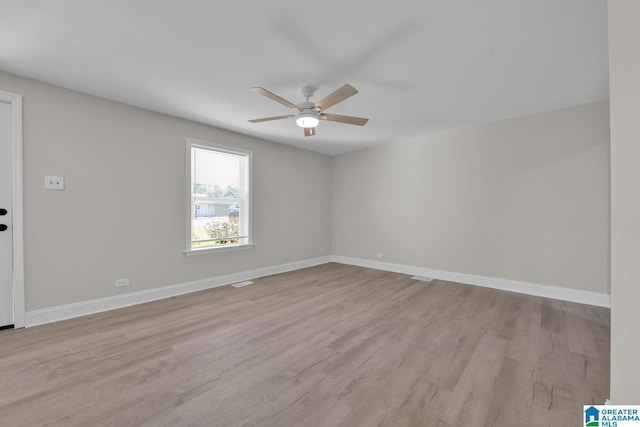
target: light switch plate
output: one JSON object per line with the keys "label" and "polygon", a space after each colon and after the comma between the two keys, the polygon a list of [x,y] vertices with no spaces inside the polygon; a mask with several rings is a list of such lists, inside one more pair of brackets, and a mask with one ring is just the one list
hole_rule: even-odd
{"label": "light switch plate", "polygon": [[56,176],[45,176],[45,183],[44,185],[45,189],[62,190],[64,190],[64,177]]}

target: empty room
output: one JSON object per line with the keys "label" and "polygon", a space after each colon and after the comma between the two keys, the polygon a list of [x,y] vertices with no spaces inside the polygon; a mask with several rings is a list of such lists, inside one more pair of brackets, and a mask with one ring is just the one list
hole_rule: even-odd
{"label": "empty room", "polygon": [[303,3],[287,0],[234,2],[159,1],[0,1],[0,426],[512,426],[640,425],[633,413],[640,406],[639,333],[640,179],[640,3],[635,0],[403,1],[394,5],[364,1]]}

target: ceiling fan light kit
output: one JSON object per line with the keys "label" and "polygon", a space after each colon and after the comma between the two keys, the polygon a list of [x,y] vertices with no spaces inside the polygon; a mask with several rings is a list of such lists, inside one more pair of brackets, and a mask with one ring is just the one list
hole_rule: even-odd
{"label": "ceiling fan light kit", "polygon": [[296,124],[304,129],[304,136],[312,136],[316,134],[315,129],[321,120],[364,126],[368,121],[368,119],[356,117],[330,114],[324,114],[323,111],[359,92],[349,84],[346,84],[316,103],[309,102],[309,99],[314,93],[317,87],[309,85],[302,88],[302,94],[306,97],[306,101],[296,105],[261,87],[253,87],[252,90],[265,96],[287,107],[298,111],[293,115],[279,116],[248,120],[253,123],[285,119],[295,117]]}
{"label": "ceiling fan light kit", "polygon": [[317,113],[305,112],[301,112],[296,117],[296,123],[299,127],[306,128],[312,128],[316,127],[319,123],[319,119],[317,117]]}

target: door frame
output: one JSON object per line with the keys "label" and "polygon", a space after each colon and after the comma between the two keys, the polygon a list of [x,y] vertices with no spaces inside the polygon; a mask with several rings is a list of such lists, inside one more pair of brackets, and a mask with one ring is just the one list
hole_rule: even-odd
{"label": "door frame", "polygon": [[23,213],[23,147],[22,124],[22,96],[17,94],[0,90],[0,101],[10,103],[12,112],[11,117],[11,142],[12,192],[12,215],[13,259],[13,320],[15,328],[25,327],[24,266]]}

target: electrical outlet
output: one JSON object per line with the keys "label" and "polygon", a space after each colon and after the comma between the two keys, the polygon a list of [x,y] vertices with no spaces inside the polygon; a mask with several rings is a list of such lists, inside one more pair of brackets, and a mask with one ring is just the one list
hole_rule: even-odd
{"label": "electrical outlet", "polygon": [[376,253],[376,257],[379,258],[383,258],[383,253]]}
{"label": "electrical outlet", "polygon": [[115,282],[115,287],[124,287],[129,286],[129,278],[124,278],[122,279],[117,279]]}
{"label": "electrical outlet", "polygon": [[56,176],[45,176],[45,177],[44,185],[45,189],[61,190],[64,190],[64,177]]}
{"label": "electrical outlet", "polygon": [[325,249],[324,248],[320,248],[319,251],[320,254],[324,254],[325,253]]}

